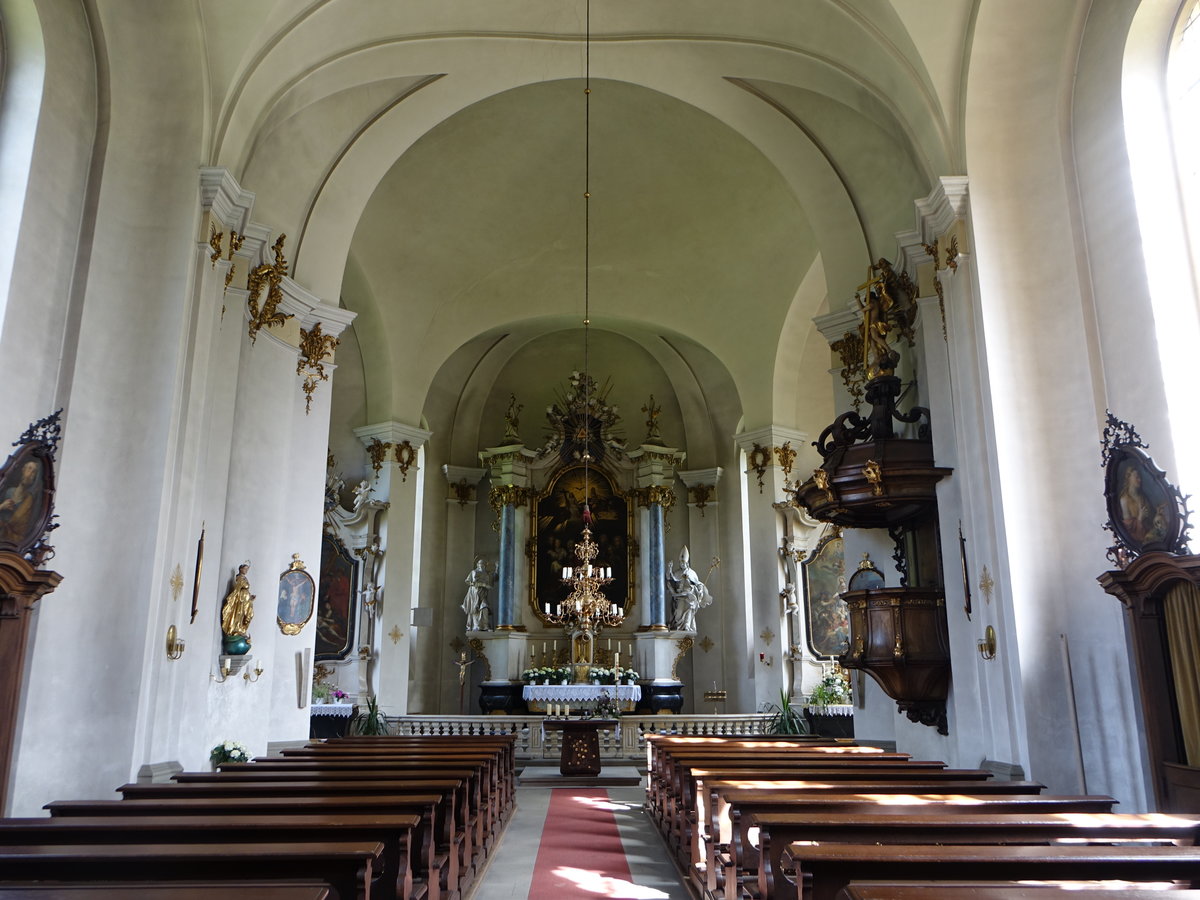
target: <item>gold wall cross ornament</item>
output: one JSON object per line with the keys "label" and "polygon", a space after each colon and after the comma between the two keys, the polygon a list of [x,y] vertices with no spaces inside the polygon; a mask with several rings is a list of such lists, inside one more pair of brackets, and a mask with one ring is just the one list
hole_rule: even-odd
{"label": "gold wall cross ornament", "polygon": [[328,381],[328,375],[324,367],[324,361],[332,358],[333,352],[340,344],[340,339],[332,335],[323,334],[321,323],[317,321],[311,330],[301,329],[300,351],[297,363],[296,374],[304,376],[302,388],[306,399],[306,416],[310,411],[313,394],[319,381]]}
{"label": "gold wall cross ornament", "polygon": [[180,595],[183,587],[183,577],[181,565],[177,563],[170,577],[169,583],[173,600],[178,601]]}
{"label": "gold wall cross ornament", "polygon": [[763,640],[764,644],[769,647],[772,643],[776,636],[774,632],[767,626],[759,635],[760,639]]}
{"label": "gold wall cross ornament", "polygon": [[716,645],[709,636],[706,635],[697,643],[706,654]]}
{"label": "gold wall cross ornament", "polygon": [[394,625],[388,635],[392,639],[393,644],[397,644],[403,636],[403,632],[400,631],[398,625]]}
{"label": "gold wall cross ornament", "polygon": [[[262,264],[253,268],[248,275],[247,288],[249,295],[247,303],[250,314],[248,333],[252,343],[256,341],[257,334],[262,327],[278,327],[294,316],[276,311],[283,299],[282,280],[287,274],[288,264],[283,252],[283,247],[287,234],[281,234],[273,246],[274,262]],[[268,290],[261,309],[258,301],[264,288]]]}

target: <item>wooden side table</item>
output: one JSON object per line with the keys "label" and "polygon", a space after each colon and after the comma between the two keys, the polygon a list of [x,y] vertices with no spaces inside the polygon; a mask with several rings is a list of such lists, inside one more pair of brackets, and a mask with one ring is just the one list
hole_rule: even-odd
{"label": "wooden side table", "polygon": [[612,728],[618,725],[618,721],[614,719],[545,719],[542,726],[547,730],[562,731],[562,746],[560,760],[560,773],[565,776],[570,775],[594,776],[599,774],[602,767],[600,758],[599,739],[599,729],[604,728]]}

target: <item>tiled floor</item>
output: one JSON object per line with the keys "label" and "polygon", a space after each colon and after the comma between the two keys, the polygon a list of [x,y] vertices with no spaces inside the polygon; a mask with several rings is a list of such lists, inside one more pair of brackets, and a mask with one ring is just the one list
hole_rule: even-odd
{"label": "tiled floor", "polygon": [[[689,895],[679,878],[658,835],[643,811],[644,787],[612,787],[607,792],[623,843],[633,882],[626,888],[597,893],[581,887],[578,897],[598,900],[688,900]],[[534,865],[548,808],[551,788],[536,786],[519,786],[516,792],[518,807],[482,878],[468,900],[525,900],[529,892]],[[614,774],[615,770],[606,767],[602,774]]]}

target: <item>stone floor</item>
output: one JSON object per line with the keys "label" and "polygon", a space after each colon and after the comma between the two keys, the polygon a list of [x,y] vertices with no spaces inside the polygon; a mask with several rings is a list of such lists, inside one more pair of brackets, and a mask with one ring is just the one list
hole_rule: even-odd
{"label": "stone floor", "polygon": [[[632,878],[633,884],[600,894],[581,887],[577,897],[613,900],[688,900],[689,896],[657,833],[644,812],[644,775],[639,786],[611,786],[604,784],[616,819]],[[468,900],[525,900],[528,895],[552,788],[537,777],[536,784],[517,785],[517,809],[487,867]],[[640,774],[633,766],[605,766],[601,778],[629,779]],[[561,900],[573,900],[565,895]]]}

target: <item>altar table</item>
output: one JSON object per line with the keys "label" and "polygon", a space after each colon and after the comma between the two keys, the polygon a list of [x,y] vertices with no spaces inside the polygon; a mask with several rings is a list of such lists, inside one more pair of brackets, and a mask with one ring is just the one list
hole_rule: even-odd
{"label": "altar table", "polygon": [[618,719],[545,719],[543,723],[543,729],[550,731],[558,730],[562,732],[562,745],[560,759],[560,773],[565,776],[581,775],[586,776],[594,776],[599,774],[602,767],[600,759],[599,732],[600,728],[611,728],[619,726]]}
{"label": "altar table", "polygon": [[542,685],[530,684],[523,687],[522,696],[525,701],[545,702],[575,705],[599,700],[603,694],[619,703],[636,702],[641,699],[641,686],[636,684],[574,684]]}
{"label": "altar table", "polygon": [[345,703],[313,703],[310,708],[310,739],[322,739],[346,736],[352,717],[357,714],[358,709],[357,705]]}

